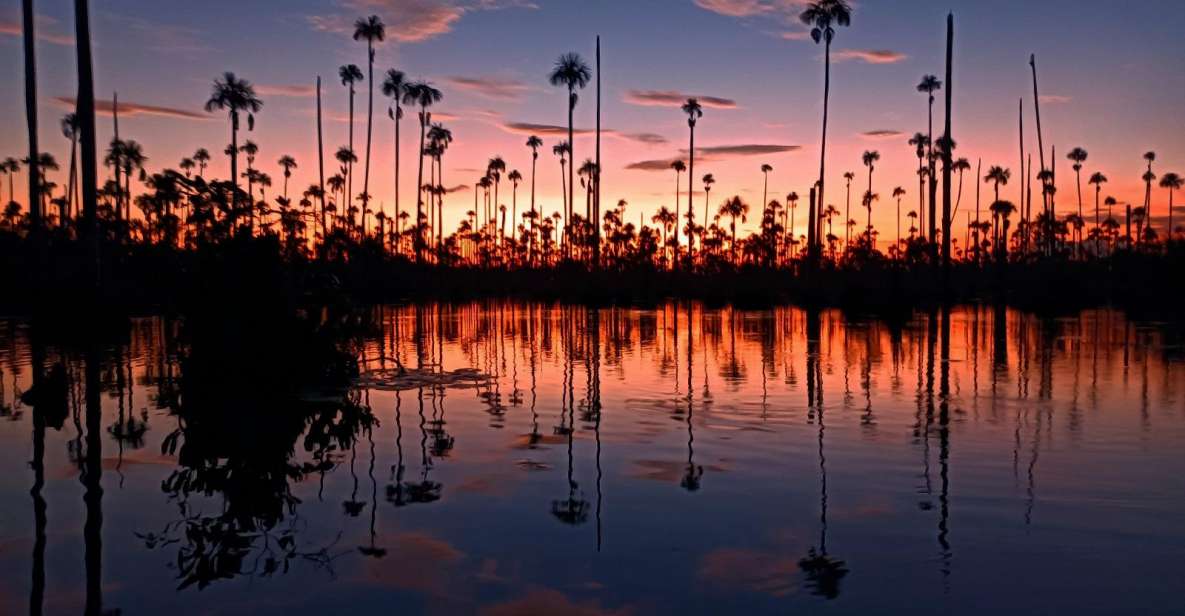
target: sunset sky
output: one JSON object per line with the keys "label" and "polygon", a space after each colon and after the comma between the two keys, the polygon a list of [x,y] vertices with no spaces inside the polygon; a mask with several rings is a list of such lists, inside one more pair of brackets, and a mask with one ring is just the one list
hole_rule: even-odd
{"label": "sunset sky", "polygon": [[[445,95],[433,116],[452,130],[455,140],[445,156],[445,185],[466,187],[446,199],[446,225],[450,230],[473,204],[472,186],[491,157],[500,155],[527,178],[519,193],[519,212],[529,203],[530,155],[523,143],[532,132],[545,140],[538,171],[539,199],[548,213],[561,209],[559,164],[550,151],[566,122],[565,95],[545,80],[557,56],[575,50],[593,64],[595,36],[601,34],[603,51],[603,203],[628,200],[627,222],[674,202],[674,172],[646,161],[670,161],[687,148],[687,123],[676,104],[688,95],[713,97],[697,127],[696,175],[715,174],[711,211],[726,197],[739,194],[752,208],[748,230],[759,216],[763,163],[771,164],[770,197],[801,193],[800,217],[817,170],[822,88],[822,51],[798,22],[799,0],[668,0],[661,2],[560,2],[552,0],[290,0],[278,2],[108,0],[92,5],[98,99],[120,92],[122,136],[143,143],[150,171],[172,166],[201,146],[217,154],[230,139],[227,119],[202,112],[213,78],[228,70],[254,83],[265,105],[249,138],[260,144],[259,165],[281,189],[277,157],[291,153],[300,165],[292,181],[295,193],[310,185],[316,170],[313,82],[319,74],[325,81],[326,155],[347,142],[347,94],[335,75],[343,63],[366,67],[365,45],[350,38],[353,19],[376,13],[386,22],[388,39],[377,52],[376,76],[393,67],[434,83]],[[1111,179],[1103,194],[1142,204],[1143,152],[1156,151],[1155,172],[1185,172],[1185,5],[1178,0],[1148,0],[1135,10],[1104,0],[897,2],[855,1],[852,27],[839,29],[834,46],[827,201],[844,210],[843,172],[854,171],[852,217],[866,219],[857,204],[868,179],[859,154],[869,148],[881,152],[873,189],[882,196],[872,215],[885,240],[892,238],[894,185],[907,189],[901,213],[917,206],[916,158],[906,140],[926,126],[926,98],[914,88],[924,73],[942,76],[946,12],[956,18],[954,125],[958,156],[1009,167],[1014,179],[1001,196],[1018,199],[1017,101],[1024,98],[1027,146],[1037,157],[1028,54],[1037,53],[1045,144],[1057,146],[1060,213],[1077,208],[1067,150],[1079,145],[1091,153],[1082,175],[1101,170]],[[64,185],[70,147],[57,126],[74,92],[72,1],[38,0],[40,137],[64,168],[50,179]],[[0,109],[8,129],[0,133],[0,156],[25,156],[19,2],[0,3],[0,78],[10,86],[0,93]],[[393,207],[392,124],[376,87],[372,193],[389,213]],[[414,113],[407,113],[403,127],[402,205],[414,207],[416,129]],[[592,128],[595,91],[589,86],[577,109],[577,129]],[[364,156],[366,99],[364,84],[357,99],[356,151]],[[957,228],[974,204],[974,177],[968,173]],[[592,136],[580,136],[575,145],[578,162],[593,155]],[[1154,214],[1166,214],[1167,193],[1154,189]],[[100,116],[100,144],[110,140],[110,116]],[[208,173],[225,176],[228,162],[218,155]],[[942,121],[941,94],[935,109],[936,132]],[[510,189],[504,180],[501,200],[510,207]]]}

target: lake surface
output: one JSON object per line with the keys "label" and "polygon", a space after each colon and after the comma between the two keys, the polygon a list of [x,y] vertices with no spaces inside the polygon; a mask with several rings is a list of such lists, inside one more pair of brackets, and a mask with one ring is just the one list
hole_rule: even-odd
{"label": "lake surface", "polygon": [[287,368],[243,386],[239,366],[284,365],[288,351],[270,353],[265,341],[212,351],[187,322],[158,318],[136,319],[112,339],[81,344],[9,319],[0,328],[0,613],[246,614],[347,613],[507,614],[848,613],[1182,613],[1180,585],[1185,573],[1185,338],[1179,325],[1128,321],[1118,312],[1097,309],[1057,320],[983,306],[924,313],[897,324],[792,308],[753,312],[675,303],[649,311],[508,303],[376,307],[357,320],[359,335],[333,342],[347,360],[324,363],[318,378],[346,366],[347,388],[301,387],[310,377]]}

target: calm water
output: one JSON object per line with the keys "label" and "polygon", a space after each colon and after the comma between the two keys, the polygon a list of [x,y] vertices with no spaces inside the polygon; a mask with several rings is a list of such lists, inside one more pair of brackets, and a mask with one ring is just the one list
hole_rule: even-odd
{"label": "calm water", "polygon": [[[475,304],[375,308],[364,336],[342,347],[357,358],[358,375],[346,391],[303,390],[299,399],[269,405],[270,391],[254,392],[247,407],[224,413],[218,378],[198,378],[224,357],[190,369],[202,340],[176,321],[136,319],[120,341],[82,349],[54,339],[34,346],[38,334],[22,322],[0,322],[0,613],[43,613],[206,614],[342,613],[352,607],[394,613],[579,614],[869,612],[1181,613],[1180,585],[1185,569],[1185,372],[1181,327],[1128,321],[1116,311],[1092,311],[1056,320],[978,307],[926,314],[900,326],[790,308],[755,313],[675,304],[656,310],[600,310],[545,305]],[[34,362],[46,366],[46,393],[30,392]]]}

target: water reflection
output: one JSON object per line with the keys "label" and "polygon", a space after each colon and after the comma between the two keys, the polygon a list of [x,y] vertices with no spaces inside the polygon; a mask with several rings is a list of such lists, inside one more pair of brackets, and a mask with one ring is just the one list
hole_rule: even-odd
{"label": "water reflection", "polygon": [[[286,317],[260,316],[228,332],[220,317],[135,320],[116,338],[79,340],[38,323],[0,322],[0,436],[6,446],[5,496],[26,488],[32,500],[5,498],[0,511],[6,519],[33,518],[29,529],[5,524],[0,545],[28,545],[0,551],[6,570],[30,573],[0,586],[5,611],[106,613],[130,605],[171,606],[178,593],[203,592],[179,611],[241,611],[247,596],[281,606],[334,588],[359,606],[380,605],[393,592],[415,611],[465,612],[534,600],[608,610],[653,609],[646,597],[663,596],[671,609],[773,611],[822,599],[850,611],[938,595],[936,606],[991,610],[981,596],[1002,571],[1057,573],[1098,589],[1072,601],[1121,608],[1161,606],[1183,532],[1170,521],[1185,513],[1182,330],[1176,325],[1135,323],[1104,309],[1052,320],[994,307],[940,308],[897,322],[856,319],[835,311],[784,309],[750,312],[677,302],[650,310],[502,303],[378,307],[362,313],[329,308]],[[1050,602],[1067,600],[1058,587],[1015,580],[1003,594]],[[1140,554],[1116,575],[1097,566],[1126,554]],[[1139,587],[1143,594],[1114,604],[1109,589]],[[74,586],[66,563],[77,552],[84,582]],[[1075,558],[1051,555],[1070,544]]]}

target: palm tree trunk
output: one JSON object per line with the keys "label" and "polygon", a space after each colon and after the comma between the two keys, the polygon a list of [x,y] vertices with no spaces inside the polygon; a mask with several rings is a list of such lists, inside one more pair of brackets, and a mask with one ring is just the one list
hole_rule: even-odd
{"label": "palm tree trunk", "polygon": [[318,153],[319,186],[320,188],[319,200],[320,204],[320,222],[323,244],[327,235],[326,205],[325,186],[324,161],[322,120],[321,79],[318,75],[316,82],[317,137]]}
{"label": "palm tree trunk", "polygon": [[417,199],[416,218],[414,224],[416,231],[414,246],[417,261],[422,261],[423,253],[423,248],[422,223],[421,218],[423,215],[423,191],[422,187],[423,171],[423,154],[425,137],[426,121],[426,107],[422,107],[420,114],[421,133],[419,141],[417,182],[416,185]]}
{"label": "palm tree trunk", "polygon": [[[77,187],[77,156],[78,134],[77,126],[75,126],[71,139],[71,152],[67,194],[66,217],[72,219],[75,215],[75,209],[79,206],[75,198]],[[77,103],[75,117],[77,118]],[[65,219],[61,224],[65,224]]]}
{"label": "palm tree trunk", "polygon": [[[573,116],[574,114],[574,89],[570,84],[569,88],[568,107],[568,141],[569,147],[568,156],[569,160],[568,173],[568,209],[566,221],[566,225],[570,227],[572,214],[574,210],[574,170],[576,158],[575,159]],[[570,241],[569,244],[569,257],[570,255]]]}
{"label": "palm tree trunk", "polygon": [[[349,215],[349,210],[353,197],[352,183],[353,177],[352,169],[353,163],[352,159],[357,157],[351,156],[351,160],[347,161],[346,166],[347,186],[343,201],[341,214],[344,216]],[[354,143],[354,105],[355,91],[352,82],[349,87],[349,116],[348,139],[348,147],[351,154],[355,154]],[[354,221],[351,215],[348,223],[353,227]]]}
{"label": "palm tree trunk", "polygon": [[78,132],[81,148],[81,202],[84,224],[83,232],[88,239],[92,258],[90,264],[94,269],[90,275],[95,287],[91,290],[97,293],[100,286],[100,251],[97,209],[97,164],[93,69],[91,53],[88,0],[75,0],[75,43],[78,84],[76,111],[78,123]]}
{"label": "palm tree trunk", "polygon": [[827,101],[831,96],[831,38],[823,34],[826,41],[824,52],[824,60],[822,74],[822,136],[819,147],[819,184],[818,207],[812,207],[811,227],[812,231],[807,248],[812,259],[819,255],[819,225],[822,220],[813,218],[817,216],[822,217],[822,201],[824,201],[824,187],[826,183],[827,141]]}
{"label": "palm tree trunk", "polygon": [[28,175],[29,211],[29,219],[33,230],[40,230],[42,213],[41,209],[38,131],[35,50],[34,9],[32,0],[22,0],[22,25],[24,60],[24,75],[26,118],[29,154],[27,166]]}
{"label": "palm tree trunk", "polygon": [[239,120],[238,112],[234,110],[230,111],[231,119],[231,180],[232,184],[231,201],[232,205],[231,209],[237,216],[237,176],[237,156],[238,152],[237,137],[237,131]]}
{"label": "palm tree trunk", "polygon": [[946,147],[942,148],[943,158],[942,258],[942,262],[945,274],[949,276],[951,244],[951,177],[953,149],[952,127],[953,87],[953,54],[954,24],[953,13],[948,13],[947,24],[945,104],[945,122],[944,137],[947,141]]}
{"label": "palm tree trunk", "polygon": [[[396,104],[394,124],[394,178],[395,220],[398,221],[400,213],[400,188],[399,184],[400,170],[400,122],[402,118],[402,109],[398,102],[398,91],[396,94]],[[398,252],[398,243],[395,248]]]}
{"label": "palm tree trunk", "polygon": [[[601,212],[601,187],[600,183],[601,165],[601,66],[600,39],[599,34],[596,38],[596,121],[595,168],[592,179],[595,183],[595,191],[593,225],[595,242],[593,252],[593,264],[595,268],[600,265],[600,227],[599,223]],[[512,230],[514,222],[512,219]]]}
{"label": "palm tree trunk", "polygon": [[531,228],[528,260],[530,265],[534,265],[535,261],[536,239],[536,222],[538,217],[536,211],[536,174],[537,160],[538,156],[537,151],[533,150],[532,155],[531,188]]}
{"label": "palm tree trunk", "polygon": [[[365,196],[362,201],[363,213],[363,226],[365,227],[366,210],[369,202],[369,194],[368,190],[369,182],[369,175],[371,159],[371,154],[373,119],[373,110],[374,86],[373,73],[374,57],[375,53],[373,44],[368,38],[368,107],[366,153],[366,160],[364,166],[364,174],[363,193]],[[362,233],[365,235],[365,228]]]}

